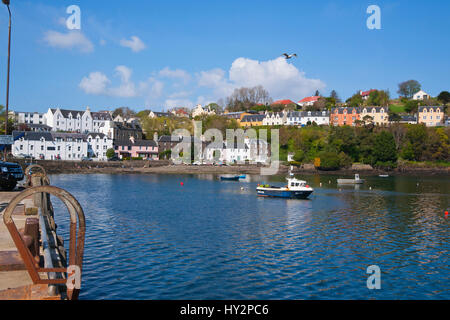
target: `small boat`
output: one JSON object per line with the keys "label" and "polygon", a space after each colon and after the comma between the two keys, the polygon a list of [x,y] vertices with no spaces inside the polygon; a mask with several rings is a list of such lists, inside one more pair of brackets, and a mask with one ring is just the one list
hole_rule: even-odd
{"label": "small boat", "polygon": [[364,179],[360,179],[359,174],[355,174],[355,178],[353,179],[337,179],[337,183],[340,184],[363,184],[365,180]]}
{"label": "small boat", "polygon": [[258,196],[265,197],[275,197],[291,199],[307,199],[311,193],[315,190],[307,185],[306,181],[299,180],[294,178],[287,178],[288,185],[281,187],[266,185],[258,185],[256,189]]}
{"label": "small boat", "polygon": [[239,181],[240,177],[240,176],[222,176],[221,175],[220,180],[225,181]]}
{"label": "small boat", "polygon": [[246,175],[241,175],[240,174],[239,179],[246,179]]}
{"label": "small boat", "polygon": [[379,177],[384,178],[388,178],[389,176],[390,175],[383,174],[381,175],[379,175]]}

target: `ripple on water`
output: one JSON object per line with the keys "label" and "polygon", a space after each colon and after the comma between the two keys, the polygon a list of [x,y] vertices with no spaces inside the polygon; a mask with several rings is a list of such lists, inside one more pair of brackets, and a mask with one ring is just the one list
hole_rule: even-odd
{"label": "ripple on water", "polygon": [[[449,299],[449,241],[448,222],[439,215],[448,207],[450,183],[444,179],[435,179],[423,183],[431,189],[426,193],[420,193],[415,180],[401,177],[385,181],[367,180],[376,190],[337,189],[327,184],[324,189],[316,187],[315,196],[309,201],[290,201],[256,198],[253,192],[257,182],[227,183],[191,176],[164,176],[59,175],[50,177],[53,183],[73,193],[82,205],[86,214],[87,230],[84,261],[82,298],[89,299],[415,299]],[[382,290],[375,292],[366,289],[366,267],[375,264],[382,269]],[[67,244],[68,238],[67,218],[61,217],[57,221]],[[61,203],[54,203],[57,212],[61,209]],[[241,192],[241,184],[251,191]],[[181,178],[185,184],[183,188],[178,185]]]}

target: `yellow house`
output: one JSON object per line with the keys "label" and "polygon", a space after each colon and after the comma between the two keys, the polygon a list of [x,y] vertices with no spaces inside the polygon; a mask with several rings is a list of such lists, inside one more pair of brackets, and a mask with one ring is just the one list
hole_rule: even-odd
{"label": "yellow house", "polygon": [[[366,122],[366,123],[370,123],[370,122],[376,125],[388,125],[389,121],[389,111],[388,107],[363,107],[361,111],[360,118],[362,120]],[[365,119],[368,115],[371,119],[367,118]]]}
{"label": "yellow house", "polygon": [[248,115],[252,115],[251,113],[245,112],[231,112],[225,111],[223,115],[231,119],[235,119],[238,123],[239,124],[240,124],[244,116]]}
{"label": "yellow house", "polygon": [[443,125],[444,119],[444,112],[443,107],[439,106],[422,106],[418,108],[418,124],[423,123],[428,127],[438,126]]}
{"label": "yellow house", "polygon": [[263,120],[265,117],[265,115],[263,114],[249,114],[242,117],[240,122],[240,126],[244,127],[263,126]]}

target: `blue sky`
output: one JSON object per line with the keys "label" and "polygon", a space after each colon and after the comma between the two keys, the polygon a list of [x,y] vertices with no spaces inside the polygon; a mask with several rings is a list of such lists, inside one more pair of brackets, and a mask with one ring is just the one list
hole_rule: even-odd
{"label": "blue sky", "polygon": [[[160,110],[176,106],[187,106],[214,101],[229,94],[236,87],[261,84],[268,89],[273,99],[291,99],[297,101],[319,89],[322,94],[328,94],[333,88],[344,99],[360,89],[388,89],[395,98],[398,83],[410,79],[418,79],[424,90],[433,95],[450,88],[449,1],[319,1],[252,1],[146,1],[142,0],[124,1],[11,0],[13,15],[13,33],[10,108],[22,111],[45,111],[50,107],[55,107],[100,110],[126,106],[139,110],[145,109]],[[7,37],[7,8],[0,6],[0,102],[5,101]],[[69,16],[65,9],[72,4],[81,8],[81,31],[67,30],[64,22]],[[367,7],[373,3],[381,8],[381,30],[370,30],[366,27]],[[278,58],[284,52],[296,52],[300,57],[288,61]]]}

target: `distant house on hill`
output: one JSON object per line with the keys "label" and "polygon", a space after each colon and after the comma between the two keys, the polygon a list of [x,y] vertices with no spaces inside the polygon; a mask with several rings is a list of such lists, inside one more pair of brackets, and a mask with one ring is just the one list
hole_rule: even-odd
{"label": "distant house on hill", "polygon": [[208,106],[206,107],[201,107],[203,106],[199,104],[193,109],[192,113],[192,117],[194,118],[198,116],[207,115],[215,115],[216,113],[215,111]]}
{"label": "distant house on hill", "polygon": [[431,98],[431,96],[427,93],[421,90],[420,91],[414,94],[412,99],[415,100],[426,100]]}
{"label": "distant house on hill", "polygon": [[291,104],[295,104],[293,105],[297,104],[291,100],[287,99],[283,99],[285,100],[278,100],[272,103],[272,105],[280,105],[287,106]]}
{"label": "distant house on hill", "polygon": [[320,98],[320,96],[309,96],[311,97],[307,97],[299,101],[297,104],[302,107],[309,106],[313,106],[315,102],[317,102]]}
{"label": "distant house on hill", "polygon": [[172,115],[171,113],[167,112],[162,112],[150,111],[149,116],[151,118],[169,117]]}
{"label": "distant house on hill", "polygon": [[368,100],[369,97],[371,93],[377,91],[376,89],[370,89],[372,90],[364,91],[360,91],[360,94],[363,100]]}

